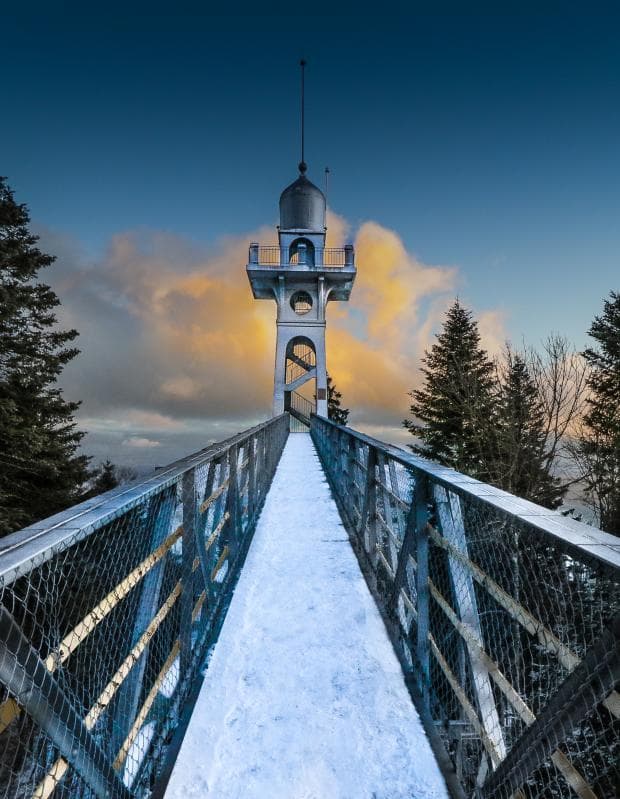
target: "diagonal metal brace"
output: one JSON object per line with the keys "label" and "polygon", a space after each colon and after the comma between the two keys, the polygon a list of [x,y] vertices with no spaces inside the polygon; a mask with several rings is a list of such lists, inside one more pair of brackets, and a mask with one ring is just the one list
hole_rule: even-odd
{"label": "diagonal metal brace", "polygon": [[513,793],[524,783],[526,778],[549,758],[558,745],[562,743],[590,712],[609,695],[620,681],[620,613],[613,620],[610,626],[588,651],[583,659],[567,677],[531,726],[525,730],[498,768],[488,777],[483,787],[483,797],[489,797]]}
{"label": "diagonal metal brace", "polygon": [[64,758],[72,765],[100,799],[131,799],[132,794],[125,786],[104,753],[84,724],[81,716],[21,631],[15,620],[5,607],[0,607],[0,680],[17,699],[20,705],[48,736]]}

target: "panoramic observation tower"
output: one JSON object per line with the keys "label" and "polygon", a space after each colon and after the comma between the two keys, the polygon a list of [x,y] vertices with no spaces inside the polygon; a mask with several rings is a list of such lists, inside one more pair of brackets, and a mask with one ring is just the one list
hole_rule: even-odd
{"label": "panoramic observation tower", "polygon": [[326,306],[329,301],[348,301],[356,273],[353,245],[340,248],[326,248],[326,199],[322,191],[306,177],[307,167],[304,158],[304,64],[302,61],[302,92],[301,159],[298,178],[282,191],[279,202],[280,222],[278,229],[278,245],[262,246],[256,242],[250,243],[247,273],[255,299],[274,299],[277,306],[277,330],[273,406],[274,416],[286,410],[301,421],[309,422],[310,413],[315,410],[319,415],[327,416],[327,373],[325,347]]}

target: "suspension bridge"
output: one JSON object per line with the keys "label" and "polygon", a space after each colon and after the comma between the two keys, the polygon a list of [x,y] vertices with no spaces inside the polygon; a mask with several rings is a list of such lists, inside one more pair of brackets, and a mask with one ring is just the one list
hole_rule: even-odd
{"label": "suspension bridge", "polygon": [[325,346],[326,303],[349,299],[356,275],[354,247],[325,248],[325,196],[306,178],[303,154],[299,177],[281,194],[278,246],[250,244],[247,273],[254,297],[276,302],[276,359],[272,419],[167,466],[143,481],[107,492],[0,540],[0,799],[178,799],[182,797],[316,799],[618,799],[620,787],[620,539],[328,420]]}
{"label": "suspension bridge", "polygon": [[5,797],[396,797],[615,797],[618,784],[620,547],[614,537],[314,415],[308,433],[289,433],[290,414],[284,414],[169,466],[139,484],[110,491],[0,541],[0,743],[0,796]]}

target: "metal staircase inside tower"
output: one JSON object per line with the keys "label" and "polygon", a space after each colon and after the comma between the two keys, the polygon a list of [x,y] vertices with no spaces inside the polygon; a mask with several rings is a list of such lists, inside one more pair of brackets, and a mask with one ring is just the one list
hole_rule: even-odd
{"label": "metal staircase inside tower", "polygon": [[316,412],[316,399],[311,399],[297,390],[316,377],[316,359],[315,350],[308,344],[299,342],[294,344],[291,350],[287,353],[286,366],[286,380],[284,402],[285,410],[289,412],[292,417],[306,427],[309,428],[311,414]]}

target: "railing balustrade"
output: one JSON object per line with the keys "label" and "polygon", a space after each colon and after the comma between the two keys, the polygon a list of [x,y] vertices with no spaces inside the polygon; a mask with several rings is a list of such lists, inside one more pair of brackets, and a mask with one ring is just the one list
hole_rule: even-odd
{"label": "railing balustrade", "polygon": [[611,799],[620,795],[620,551],[619,539],[473,479],[313,415],[311,433],[368,582],[381,609],[413,694],[429,726],[436,730],[453,765],[452,784],[462,796],[486,799]]}
{"label": "railing balustrade", "polygon": [[[316,411],[316,402],[295,391],[285,392],[285,410],[289,412],[294,419],[290,420],[292,425],[291,430],[294,432],[307,432],[310,424],[310,418]],[[293,423],[295,419],[299,425]]]}
{"label": "railing balustrade", "polygon": [[[313,254],[307,253],[306,257],[310,260],[304,266],[317,269],[324,268],[354,268],[354,250],[352,246],[346,246],[342,248],[318,248],[314,250]],[[291,261],[284,250],[284,253],[279,246],[268,246],[252,244],[249,249],[249,262],[250,266],[271,267],[299,267],[299,258],[297,253]]]}
{"label": "railing balustrade", "polygon": [[289,414],[285,414],[168,466],[143,482],[109,492],[0,540],[0,795],[1,799],[109,797],[113,799],[148,796],[163,770],[170,741],[200,676],[208,649],[215,641],[264,500],[289,431]]}

